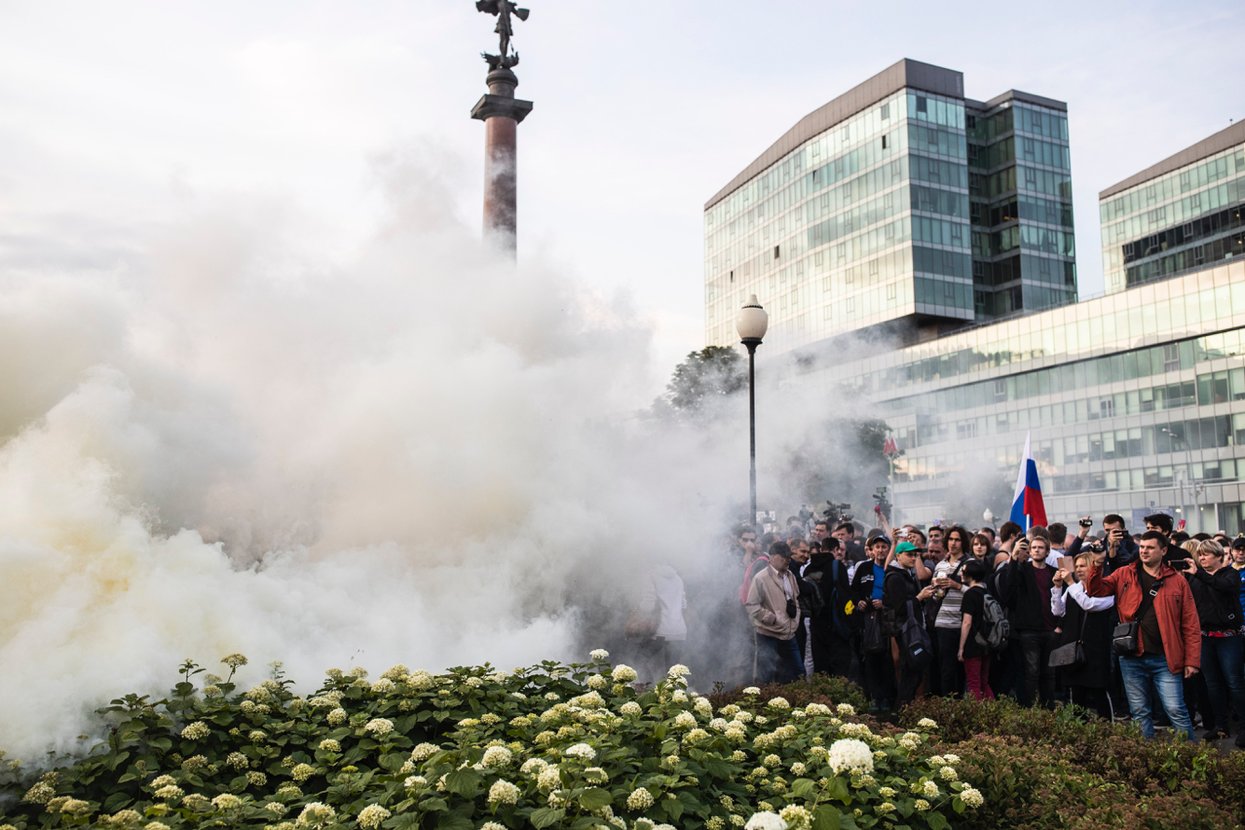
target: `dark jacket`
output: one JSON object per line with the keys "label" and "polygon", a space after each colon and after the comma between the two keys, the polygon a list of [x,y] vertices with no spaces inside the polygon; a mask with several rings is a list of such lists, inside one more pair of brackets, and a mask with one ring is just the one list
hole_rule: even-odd
{"label": "dark jacket", "polygon": [[811,623],[814,629],[820,630],[835,627],[845,634],[847,623],[843,607],[849,599],[850,591],[846,575],[847,571],[846,566],[829,553],[820,553],[811,557],[800,579],[816,584],[825,604],[821,610],[811,616]]}
{"label": "dark jacket", "polygon": [[1063,617],[1059,618],[1062,631],[1057,644],[1062,645],[1081,640],[1086,658],[1083,664],[1060,669],[1059,677],[1063,685],[1104,689],[1109,687],[1111,676],[1111,639],[1117,616],[1114,607],[1092,612],[1085,611],[1073,596],[1064,589],[1063,598],[1065,611]]}
{"label": "dark jacket", "polygon": [[920,588],[915,576],[899,565],[892,563],[886,570],[883,597],[883,607],[893,613],[896,620],[901,622],[907,618],[908,601],[912,601],[914,612],[919,619],[922,612],[922,602],[915,600]]}
{"label": "dark jacket", "polygon": [[[1000,574],[999,585],[1003,597],[1002,604],[1009,609],[1012,628],[1017,631],[1053,631],[1056,625],[1050,612],[1050,591],[1040,591],[1033,573],[1037,569],[1028,561],[1020,562],[1012,561],[1004,568],[1005,574]],[[1053,576],[1055,570],[1043,565],[1046,573]]]}
{"label": "dark jacket", "polygon": [[1242,622],[1238,596],[1239,588],[1238,572],[1229,566],[1224,566],[1212,574],[1200,568],[1194,574],[1186,574],[1195,603],[1202,631],[1224,631],[1240,629]]}
{"label": "dark jacket", "polygon": [[851,585],[850,594],[853,601],[858,603],[863,601],[871,605],[871,601],[875,578],[872,559],[867,559],[859,564],[855,571]]}

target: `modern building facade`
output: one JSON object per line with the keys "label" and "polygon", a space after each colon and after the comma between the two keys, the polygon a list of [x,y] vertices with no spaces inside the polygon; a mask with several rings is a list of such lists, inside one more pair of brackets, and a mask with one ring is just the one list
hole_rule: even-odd
{"label": "modern building facade", "polygon": [[1107,189],[1100,193],[1104,277],[1107,292],[1115,292],[1197,269],[1230,258],[1245,255],[1245,123],[1241,121]]}
{"label": "modern building facade", "polygon": [[893,499],[899,521],[929,522],[942,517],[974,520],[990,507],[997,516],[1006,513],[1026,434],[1030,432],[1049,516],[1067,521],[1084,514],[1119,512],[1138,526],[1141,515],[1161,509],[1186,518],[1192,530],[1245,530],[1245,381],[1245,258],[1131,290],[964,331],[924,343],[845,360],[789,363],[790,382],[834,388],[838,400],[864,400],[891,425],[903,454],[894,466]]}
{"label": "modern building facade", "polygon": [[840,412],[854,403],[891,426],[899,450],[890,483],[897,520],[923,522],[1005,515],[1027,433],[1038,465],[1049,515],[1060,520],[1119,511],[1136,527],[1149,512],[1165,511],[1187,520],[1190,531],[1245,532],[1245,148],[1245,120],[1101,192],[1100,208],[1107,293],[1077,303],[1065,111],[1059,102],[1013,91],[981,104],[963,98],[959,73],[905,60],[808,116],[709,201],[705,213],[707,343],[734,344],[733,315],[749,293],[757,293],[772,317],[764,351],[785,385],[826,389]]}
{"label": "modern building facade", "polygon": [[985,103],[965,99],[960,72],[904,59],[805,117],[724,187],[705,206],[706,342],[723,346],[734,342],[733,317],[749,293],[768,298],[770,348],[785,351],[875,326],[906,343],[926,340],[977,322],[1075,301],[1076,292],[1066,105],[1054,100],[1011,90]]}

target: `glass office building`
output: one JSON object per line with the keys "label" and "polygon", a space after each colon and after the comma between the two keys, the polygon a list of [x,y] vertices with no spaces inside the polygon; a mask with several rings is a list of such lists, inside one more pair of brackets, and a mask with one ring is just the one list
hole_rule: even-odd
{"label": "glass office building", "polygon": [[833,360],[789,361],[787,382],[834,388],[836,401],[869,401],[869,414],[889,422],[904,453],[895,464],[893,499],[898,520],[926,523],[942,517],[976,522],[986,508],[1005,518],[1026,434],[1030,431],[1049,517],[1071,523],[1078,515],[1120,512],[1136,527],[1143,515],[1160,509],[1188,519],[1190,530],[1244,530],[1245,487],[1238,479],[1245,471],[1245,258],[1115,294],[964,331],[921,344]]}
{"label": "glass office building", "polygon": [[1196,269],[1229,258],[1245,255],[1245,121],[1241,121],[1103,191],[1100,195],[1104,277],[1107,292],[1115,292]]}
{"label": "glass office building", "polygon": [[705,206],[705,277],[706,343],[724,345],[734,343],[734,312],[752,292],[765,299],[771,325],[766,340],[772,350],[791,350],[873,326],[904,343],[927,340],[981,321],[1075,301],[1076,294],[1066,106],[1057,101],[1012,90],[984,103],[964,98],[962,73],[904,59],[805,117],[724,187]]}

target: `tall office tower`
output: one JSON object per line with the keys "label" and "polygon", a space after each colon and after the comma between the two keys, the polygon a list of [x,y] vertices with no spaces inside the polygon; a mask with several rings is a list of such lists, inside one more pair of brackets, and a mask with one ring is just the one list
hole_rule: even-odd
{"label": "tall office tower", "polygon": [[1066,104],[1013,90],[982,104],[966,101],[971,225],[973,232],[973,267],[976,319],[1000,318],[1021,311],[1033,311],[1075,302],[1077,295],[1072,201]]}
{"label": "tall office tower", "polygon": [[1194,270],[1224,259],[1245,254],[1245,121],[1241,121],[1099,193],[1105,286],[1108,294]]}
{"label": "tall office tower", "polygon": [[986,103],[965,100],[960,72],[904,59],[805,117],[708,201],[705,207],[705,273],[706,343],[726,345],[736,341],[732,318],[749,294],[758,294],[770,315],[767,348],[786,352],[860,330],[882,331],[902,342],[920,342],[982,320],[1074,301],[1075,287],[1065,104],[1012,90]]}

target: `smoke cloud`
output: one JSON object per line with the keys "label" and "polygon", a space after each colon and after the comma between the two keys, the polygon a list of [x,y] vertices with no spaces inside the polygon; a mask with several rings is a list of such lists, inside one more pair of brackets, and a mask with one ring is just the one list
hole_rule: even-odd
{"label": "smoke cloud", "polygon": [[[684,575],[694,608],[687,658],[706,688],[735,657],[721,621],[742,622],[722,532],[747,504],[747,406],[740,394],[717,402],[690,421],[649,417],[651,333],[627,299],[586,293],[570,276],[540,262],[518,266],[488,249],[454,215],[453,160],[420,146],[376,159],[377,178],[390,211],[371,240],[348,254],[317,249],[315,219],[278,200],[222,196],[185,198],[165,225],[108,236],[42,268],[5,260],[0,286],[0,658],[0,748],[26,759],[73,747],[93,709],[130,690],[160,695],[188,656],[213,669],[220,656],[241,651],[252,660],[241,681],[257,680],[273,660],[307,688],[329,667],[356,664],[378,671],[398,662],[432,669],[486,661],[505,667],[620,645],[623,620],[647,573],[670,564]],[[761,501],[787,509],[808,498],[800,465],[856,465],[852,441],[827,428],[823,391],[776,388],[763,368]]]}

